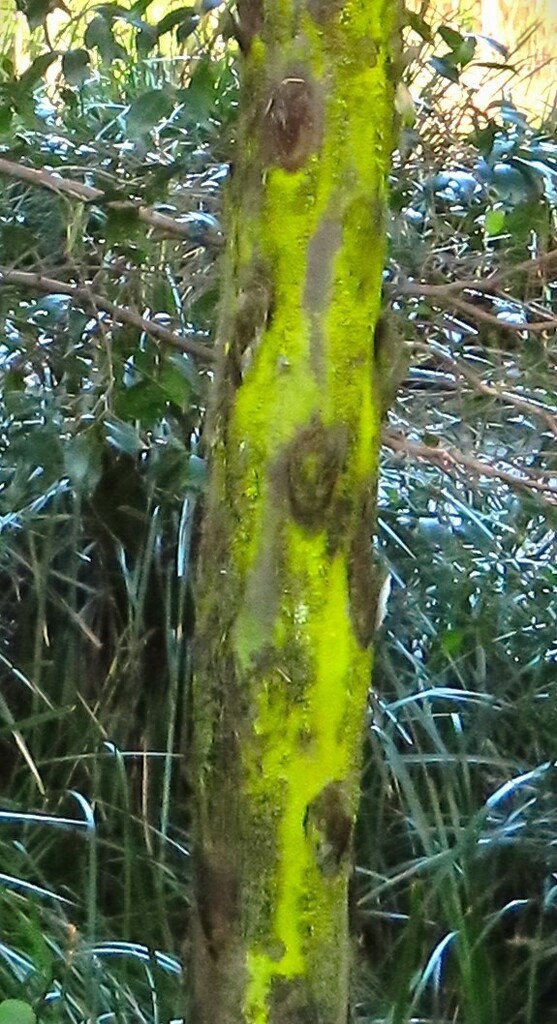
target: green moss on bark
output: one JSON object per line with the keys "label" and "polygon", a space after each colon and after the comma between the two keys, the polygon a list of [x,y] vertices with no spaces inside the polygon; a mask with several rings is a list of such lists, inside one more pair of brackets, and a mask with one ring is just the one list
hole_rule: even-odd
{"label": "green moss on bark", "polygon": [[[199,575],[199,624],[194,691],[197,773],[197,836],[206,877],[216,877],[218,857],[227,859],[225,913],[216,893],[202,894],[192,961],[193,1024],[287,1024],[302,1021],[339,1024],[346,1018],[349,959],[347,900],[352,825],[358,794],[361,737],[371,672],[370,636],[374,613],[374,571],[370,546],[382,406],[373,353],[373,330],[378,317],[383,264],[386,179],[394,136],[394,75],[398,34],[398,0],[269,1],[256,6],[261,28],[245,46],[245,86],[238,153],[229,198],[230,235],[220,336],[222,361],[212,420],[212,472]],[[238,5],[246,17],[253,2]]]}

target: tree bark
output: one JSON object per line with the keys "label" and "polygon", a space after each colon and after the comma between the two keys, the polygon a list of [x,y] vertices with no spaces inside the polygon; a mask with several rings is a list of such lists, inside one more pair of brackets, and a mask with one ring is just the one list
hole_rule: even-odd
{"label": "tree bark", "polygon": [[362,737],[371,673],[371,649],[378,584],[372,544],[381,418],[381,374],[372,339],[379,314],[385,238],[386,181],[394,139],[394,108],[399,42],[399,0],[238,0],[236,30],[242,53],[242,86],[238,138],[227,202],[228,233],[217,368],[210,425],[210,475],[196,591],[197,634],[192,688],[195,888],[188,983],[192,1024],[341,1024],[347,1019],[350,958],[347,899],[353,822],[358,799]]}

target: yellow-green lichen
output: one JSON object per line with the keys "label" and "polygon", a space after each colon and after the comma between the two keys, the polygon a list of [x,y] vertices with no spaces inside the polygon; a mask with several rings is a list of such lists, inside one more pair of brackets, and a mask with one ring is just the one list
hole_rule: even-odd
{"label": "yellow-green lichen", "polygon": [[[357,644],[350,625],[346,562],[339,555],[324,574],[323,536],[311,537],[292,525],[288,544],[289,568],[305,574],[308,606],[307,621],[303,623],[304,641],[314,654],[313,678],[308,680],[305,701],[296,706],[276,694],[276,688],[265,684],[259,686],[254,732],[259,740],[253,762],[249,748],[245,751],[244,761],[248,778],[247,791],[253,801],[264,801],[267,806],[280,802],[275,883],[275,907],[267,939],[276,938],[285,950],[279,961],[262,951],[261,941],[248,955],[251,981],[247,996],[248,1020],[262,1024],[271,981],[275,976],[292,977],[305,972],[308,928],[323,935],[335,919],[328,901],[339,897],[331,891],[331,882],[324,883],[315,862],[314,848],[302,825],[309,805],[331,781],[346,778],[355,789],[358,765],[354,763],[362,723],[361,716],[368,684],[369,656]],[[298,739],[310,723],[311,743],[304,747]],[[305,914],[300,910],[305,901],[307,909]]]}
{"label": "yellow-green lichen", "polygon": [[[346,975],[346,892],[348,871],[341,848],[332,867],[322,859],[327,827],[321,820],[323,797],[332,785],[342,793],[348,825],[357,799],[361,733],[371,670],[371,654],[353,628],[353,556],[357,516],[369,508],[364,498],[377,471],[381,401],[373,363],[373,329],[379,312],[384,250],[385,182],[393,139],[393,101],[389,51],[396,17],[396,0],[345,0],[324,27],[315,23],[296,0],[264,0],[266,27],[263,40],[255,40],[247,60],[260,104],[277,78],[305,60],[323,108],[323,144],[298,171],[270,165],[245,178],[257,186],[239,201],[230,251],[236,283],[254,260],[268,272],[273,307],[229,408],[225,450],[214,449],[227,468],[214,479],[226,479],[235,523],[230,542],[230,576],[237,582],[234,620],[226,639],[247,713],[241,737],[242,792],[237,797],[246,838],[245,869],[257,871],[243,917],[248,979],[243,1011],[248,1024],[267,1024],[278,982],[317,976],[323,989]],[[238,182],[263,156],[258,141],[239,155]],[[297,499],[322,487],[323,503],[296,509]],[[295,475],[288,460],[298,456],[301,470]],[[329,992],[316,993],[326,1003]]]}

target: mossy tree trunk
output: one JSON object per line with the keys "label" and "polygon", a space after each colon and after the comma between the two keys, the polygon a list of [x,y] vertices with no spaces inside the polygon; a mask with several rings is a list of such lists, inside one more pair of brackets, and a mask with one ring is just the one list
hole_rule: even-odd
{"label": "mossy tree trunk", "polygon": [[382,384],[373,342],[379,310],[384,253],[386,180],[393,143],[399,23],[398,0],[238,0],[236,29],[242,52],[242,88],[239,132],[228,198],[228,242],[214,406],[210,424],[210,477],[196,594],[197,628],[193,696],[196,879],[189,972],[190,1024],[343,1024],[348,1014],[349,947],[347,901],[353,821],[358,798],[362,736],[370,676],[377,584],[371,542],[377,481]]}

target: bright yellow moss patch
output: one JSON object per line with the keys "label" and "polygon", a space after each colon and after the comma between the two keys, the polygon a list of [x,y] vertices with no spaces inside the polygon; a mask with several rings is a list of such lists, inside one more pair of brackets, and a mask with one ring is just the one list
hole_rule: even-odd
{"label": "bright yellow moss patch", "polygon": [[[284,951],[279,960],[257,947],[249,951],[250,983],[247,998],[248,1018],[255,1024],[264,1024],[270,985],[274,977],[292,978],[305,972],[305,949],[308,928],[323,931],[332,920],[325,895],[327,886],[335,899],[335,881],[324,882],[315,863],[314,850],[303,826],[309,804],[335,779],[355,778],[354,747],[361,730],[361,710],[365,703],[370,657],[358,647],[349,625],[346,562],[340,555],[333,562],[328,573],[321,571],[325,561],[322,537],[309,538],[293,528],[289,553],[295,568],[305,567],[310,578],[307,609],[300,609],[300,627],[310,650],[315,652],[313,680],[308,684],[305,702],[287,711],[287,702],[279,696],[273,699],[273,684],[261,686],[254,730],[259,741],[263,739],[264,756],[251,761],[249,749],[245,759],[252,799],[277,803],[277,793],[285,794],[280,803],[279,845],[276,869],[276,900],[268,939],[275,939]],[[306,747],[299,740],[309,727],[311,735]]]}

